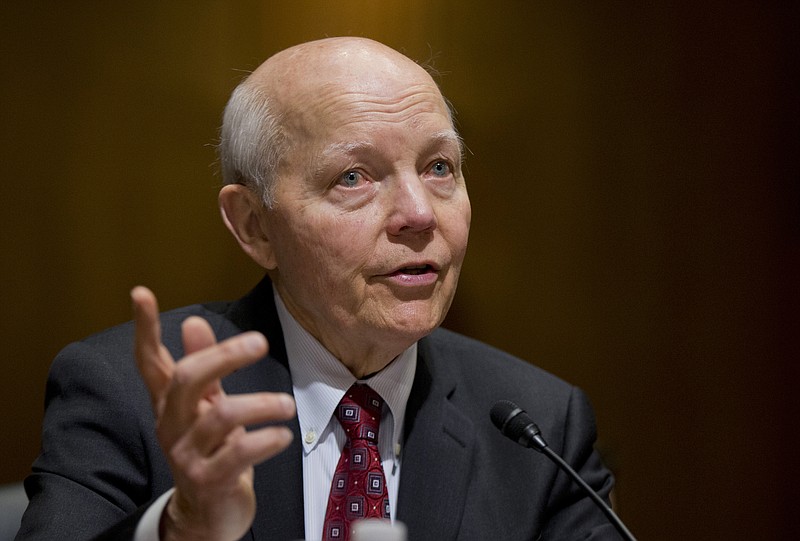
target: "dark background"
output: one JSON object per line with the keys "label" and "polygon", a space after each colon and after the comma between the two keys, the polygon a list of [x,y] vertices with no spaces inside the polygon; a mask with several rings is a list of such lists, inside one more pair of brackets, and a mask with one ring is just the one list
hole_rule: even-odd
{"label": "dark background", "polygon": [[466,171],[474,215],[470,246],[459,291],[447,325],[522,356],[584,388],[595,404],[600,430],[599,446],[620,478],[616,494],[619,512],[640,539],[795,539],[798,535],[797,445],[798,327],[800,241],[797,10],[790,2],[769,6],[754,2],[570,2],[509,0],[345,1],[330,2],[189,2],[13,1],[0,3],[1,238],[3,371],[0,380],[0,483],[22,480],[37,452],[46,372],[51,359],[64,344],[129,318],[128,289],[141,282],[155,289],[163,308],[242,295],[261,275],[239,250],[218,219],[213,143],[224,103],[238,80],[276,50],[312,38],[349,34],[373,37],[441,70],[440,84],[458,112],[458,124],[470,150]]}

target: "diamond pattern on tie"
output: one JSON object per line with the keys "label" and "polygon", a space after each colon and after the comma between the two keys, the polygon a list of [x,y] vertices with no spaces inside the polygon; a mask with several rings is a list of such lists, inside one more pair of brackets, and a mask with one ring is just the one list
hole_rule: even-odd
{"label": "diamond pattern on tie", "polygon": [[389,503],[385,477],[378,447],[378,435],[383,401],[377,393],[367,386],[355,384],[347,391],[336,409],[335,415],[346,432],[347,439],[335,472],[333,478],[323,530],[323,541],[349,540],[351,521],[366,518],[389,518]]}

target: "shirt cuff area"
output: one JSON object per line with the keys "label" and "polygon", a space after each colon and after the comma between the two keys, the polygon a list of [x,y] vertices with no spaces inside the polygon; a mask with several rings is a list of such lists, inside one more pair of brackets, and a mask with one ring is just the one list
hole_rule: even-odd
{"label": "shirt cuff area", "polygon": [[174,487],[155,500],[145,512],[138,523],[134,536],[133,541],[160,541],[159,530],[160,520],[168,502],[174,492]]}

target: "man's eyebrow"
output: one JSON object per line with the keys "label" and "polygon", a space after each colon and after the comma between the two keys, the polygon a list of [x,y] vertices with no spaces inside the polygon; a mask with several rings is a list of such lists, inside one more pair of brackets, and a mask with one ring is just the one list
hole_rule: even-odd
{"label": "man's eyebrow", "polygon": [[[333,143],[324,148],[320,153],[320,158],[324,159],[325,157],[336,154],[352,154],[367,150],[373,150],[376,148],[373,143],[364,141],[356,141],[354,142],[345,142]],[[429,141],[429,146],[435,146],[438,144],[452,144],[460,148],[462,147],[462,140],[455,130],[447,129],[434,133],[427,137]]]}
{"label": "man's eyebrow", "polygon": [[314,177],[318,177],[324,174],[328,160],[335,156],[348,155],[375,149],[375,145],[369,142],[363,141],[358,141],[354,142],[345,142],[333,143],[325,147],[318,155],[314,156],[311,166],[311,172]]}
{"label": "man's eyebrow", "polygon": [[435,146],[438,144],[451,144],[457,147],[460,153],[463,154],[464,150],[462,138],[460,136],[454,129],[447,129],[435,133],[430,136],[431,146]]}
{"label": "man's eyebrow", "polygon": [[347,142],[333,143],[324,148],[320,154],[323,159],[327,156],[335,154],[350,154],[365,150],[373,150],[376,146],[370,142],[362,141],[358,141],[354,142]]}
{"label": "man's eyebrow", "polygon": [[439,141],[452,142],[461,145],[461,139],[455,130],[451,129],[445,129],[447,130],[442,130],[431,135],[430,139]]}

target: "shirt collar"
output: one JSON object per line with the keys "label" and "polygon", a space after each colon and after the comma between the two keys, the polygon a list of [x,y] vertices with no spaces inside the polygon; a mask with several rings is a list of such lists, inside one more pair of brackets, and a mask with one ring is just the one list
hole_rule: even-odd
{"label": "shirt collar", "polygon": [[[275,303],[283,332],[299,422],[305,452],[311,451],[328,425],[336,407],[346,391],[357,380],[342,363],[327,350],[322,344],[300,325],[289,312],[277,291],[273,286]],[[393,419],[392,448],[399,454],[407,403],[413,382],[417,360],[417,344],[416,341],[383,369],[362,382],[366,383],[382,397],[388,407]],[[315,438],[305,439],[308,433],[316,434]]]}

